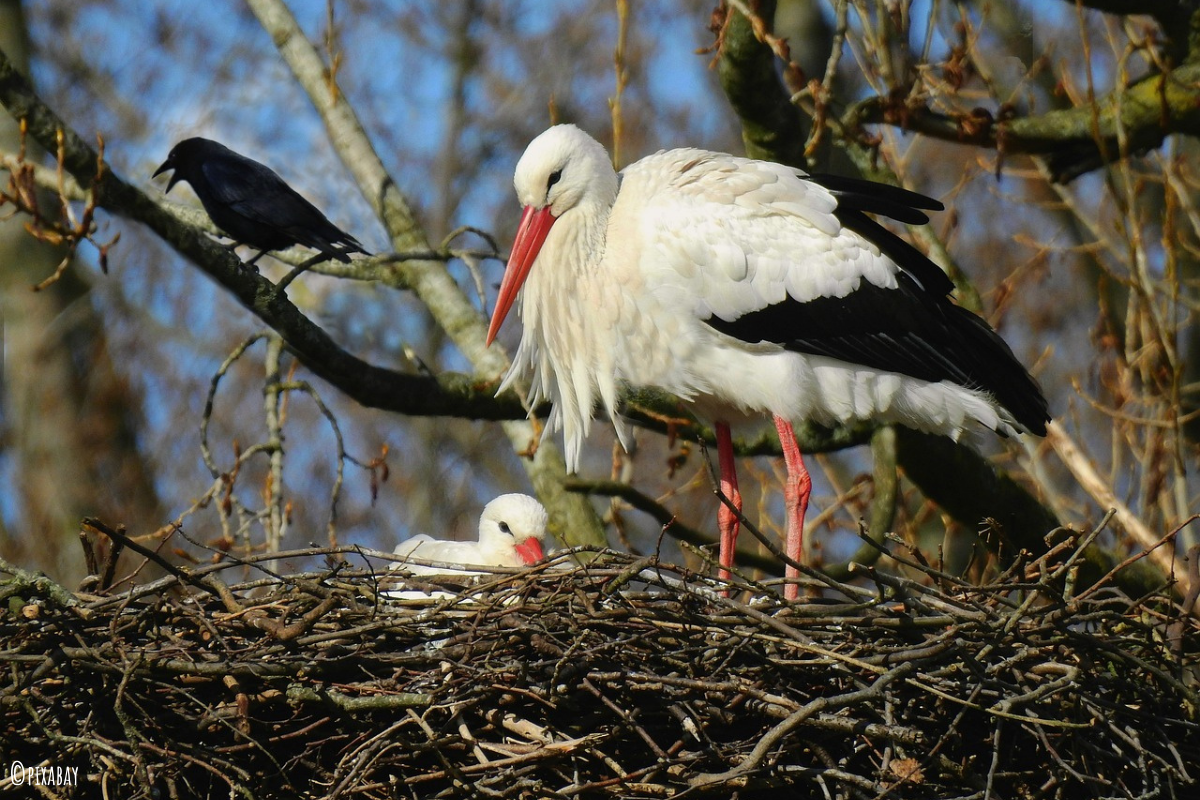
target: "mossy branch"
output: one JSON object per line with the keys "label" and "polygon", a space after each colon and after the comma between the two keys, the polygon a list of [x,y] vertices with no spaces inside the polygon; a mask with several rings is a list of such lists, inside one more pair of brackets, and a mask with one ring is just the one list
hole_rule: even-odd
{"label": "mossy branch", "polygon": [[1003,154],[1044,155],[1054,180],[1065,182],[1112,161],[1157,147],[1171,134],[1200,135],[1200,63],[1188,63],[1169,72],[1147,76],[1121,91],[1116,91],[1098,100],[1096,105],[1050,111],[1040,115],[1000,120],[975,112],[953,115],[935,112],[923,106],[911,106],[902,98],[871,97],[858,103],[843,116],[843,123],[849,131],[870,124],[890,124],[940,140],[994,149]]}

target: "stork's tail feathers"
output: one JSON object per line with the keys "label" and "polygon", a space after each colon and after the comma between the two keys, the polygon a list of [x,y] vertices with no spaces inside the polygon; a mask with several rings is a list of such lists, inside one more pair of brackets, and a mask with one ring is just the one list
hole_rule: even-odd
{"label": "stork's tail feathers", "polygon": [[[980,317],[957,305],[949,305],[948,312],[953,318],[957,332],[964,338],[961,352],[990,353],[985,370],[989,376],[988,385],[983,387],[1011,417],[1018,429],[1041,436],[1046,435],[1046,425],[1050,418],[1047,401],[1037,381],[1025,369],[1006,342]],[[1001,435],[1007,431],[997,430]]]}

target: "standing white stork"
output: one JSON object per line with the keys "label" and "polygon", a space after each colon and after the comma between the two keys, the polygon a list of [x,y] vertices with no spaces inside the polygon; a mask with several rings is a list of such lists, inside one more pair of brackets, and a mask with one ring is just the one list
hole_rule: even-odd
{"label": "standing white stork", "polygon": [[[545,535],[548,519],[546,509],[535,498],[522,494],[505,494],[494,499],[485,506],[479,521],[479,539],[475,542],[437,540],[423,534],[412,537],[394,548],[396,554],[458,566],[485,566],[518,567],[536,564],[545,558],[542,541]],[[448,570],[397,561],[393,568],[403,568],[416,575],[442,574]],[[456,574],[473,574],[455,569]]]}
{"label": "standing white stork", "polygon": [[[490,345],[520,290],[524,334],[500,390],[531,370],[530,406],[545,397],[554,404],[546,430],[564,430],[567,469],[575,471],[596,403],[603,403],[624,445],[629,435],[617,412],[620,386],[657,386],[689,402],[698,415],[715,423],[722,491],[740,509],[730,427],[770,412],[779,434],[787,468],[787,554],[798,563],[811,482],[795,439],[792,423],[808,420],[827,425],[874,419],[956,438],[973,421],[1004,435],[1021,431],[1044,434],[1049,412],[1041,391],[1001,338],[982,319],[950,302],[951,280],[921,253],[866,215],[866,211],[915,225],[929,220],[920,209],[941,209],[938,201],[895,187],[839,177],[816,177],[783,165],[694,149],[662,150],[615,173],[605,148],[574,125],[555,125],[532,141],[517,165],[514,184],[524,210],[488,331]],[[735,515],[723,505],[719,513],[721,575],[727,577],[739,524]],[[789,582],[785,595],[794,599],[799,587]]]}

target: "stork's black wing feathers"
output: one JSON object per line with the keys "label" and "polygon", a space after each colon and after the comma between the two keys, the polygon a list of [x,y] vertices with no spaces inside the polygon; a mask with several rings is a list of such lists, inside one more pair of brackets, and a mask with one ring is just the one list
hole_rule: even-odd
{"label": "stork's black wing feathers", "polygon": [[726,334],[747,342],[773,342],[794,351],[830,358],[932,382],[947,381],[992,394],[1026,429],[1043,436],[1048,416],[1046,402],[1036,382],[1030,377],[1006,343],[980,318],[944,298],[934,299],[908,274],[898,273],[898,288],[882,288],[865,281],[844,298],[823,297],[805,302],[788,299],[730,321],[710,317],[707,324]]}
{"label": "stork's black wing feathers", "polygon": [[852,210],[882,215],[909,224],[926,224],[929,218],[921,210],[941,211],[945,206],[938,200],[903,188],[850,177],[828,174],[811,174],[807,179],[824,186],[838,199],[839,209]]}
{"label": "stork's black wing feathers", "polygon": [[951,302],[947,296],[954,286],[945,273],[915,248],[865,214],[876,213],[915,225],[929,221],[919,209],[941,209],[938,201],[900,188],[834,176],[813,176],[836,195],[840,204],[834,213],[841,223],[877,246],[900,267],[895,288],[877,286],[864,279],[856,289],[843,297],[821,297],[802,302],[791,298],[728,321],[712,316],[706,323],[721,332],[747,342],[772,342],[794,351],[830,358],[932,382],[946,381],[991,394],[1025,429],[1043,436],[1049,410],[1040,389],[1003,340],[984,320]]}
{"label": "stork's black wing feathers", "polygon": [[839,202],[834,213],[841,223],[873,243],[930,292],[939,295],[947,294],[953,290],[953,284],[945,273],[916,248],[878,223],[866,214],[878,214],[907,224],[920,225],[928,223],[929,219],[924,210],[943,210],[943,204],[935,199],[900,187],[836,175],[820,174],[807,177],[829,190]]}
{"label": "stork's black wing feathers", "polygon": [[874,244],[932,295],[942,297],[953,291],[954,285],[945,272],[915,247],[859,210],[843,209],[839,206],[835,213],[841,223]]}

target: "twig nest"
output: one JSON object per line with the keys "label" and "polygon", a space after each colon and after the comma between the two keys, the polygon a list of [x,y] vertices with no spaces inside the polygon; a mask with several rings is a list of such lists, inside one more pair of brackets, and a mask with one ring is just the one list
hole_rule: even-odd
{"label": "twig nest", "polygon": [[1129,599],[1103,586],[1071,599],[1036,576],[1053,574],[1046,564],[1030,563],[1001,585],[943,588],[928,575],[912,574],[895,586],[811,582],[811,598],[790,604],[765,589],[740,583],[741,597],[720,598],[709,581],[679,567],[607,552],[586,567],[496,571],[459,585],[420,578],[448,596],[433,603],[389,599],[384,593],[415,579],[346,564],[290,577],[286,584],[257,580],[227,587],[214,581],[223,572],[246,577],[243,566],[216,565],[186,587],[173,578],[110,597],[87,597],[88,619],[42,596],[37,620],[9,613],[0,624],[5,665],[0,750],[25,762],[78,767],[93,791],[120,786],[123,796],[362,797],[668,797],[680,795],[723,797],[1061,797],[1190,796],[1200,775],[1195,620],[1177,617],[1166,598]]}

